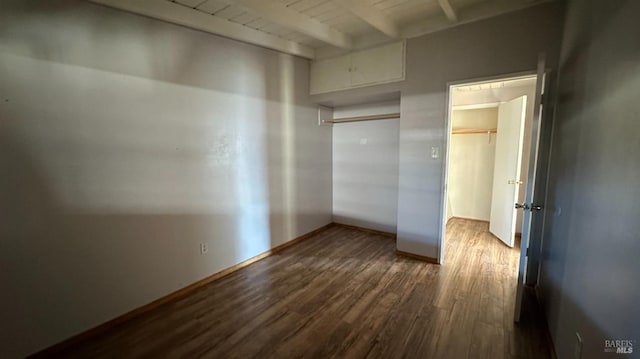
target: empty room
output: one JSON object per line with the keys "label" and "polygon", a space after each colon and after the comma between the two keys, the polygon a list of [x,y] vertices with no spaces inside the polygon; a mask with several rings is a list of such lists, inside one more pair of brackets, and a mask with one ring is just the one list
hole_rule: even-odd
{"label": "empty room", "polygon": [[504,0],[1,0],[0,11],[0,358],[539,358],[584,359],[638,357],[640,336],[640,264],[640,185],[640,49],[638,45],[640,1]]}

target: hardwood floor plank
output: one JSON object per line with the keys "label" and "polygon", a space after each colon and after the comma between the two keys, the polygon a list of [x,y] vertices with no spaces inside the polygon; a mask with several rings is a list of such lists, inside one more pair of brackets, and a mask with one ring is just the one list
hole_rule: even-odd
{"label": "hardwood floor plank", "polygon": [[470,348],[470,353],[473,353],[473,357],[484,358],[502,359],[506,357],[504,329],[478,321],[476,322],[472,332]]}
{"label": "hardwood floor plank", "polygon": [[517,248],[509,248],[488,232],[488,223],[453,218],[448,224],[444,266],[395,255],[395,241],[387,236],[338,225],[329,227],[306,240],[221,278],[182,297],[141,315],[55,354],[67,358],[146,358],[150,357],[211,358],[475,358],[549,358],[546,327],[540,317],[535,299],[528,296],[523,304],[526,312],[518,326],[512,322],[519,253]]}

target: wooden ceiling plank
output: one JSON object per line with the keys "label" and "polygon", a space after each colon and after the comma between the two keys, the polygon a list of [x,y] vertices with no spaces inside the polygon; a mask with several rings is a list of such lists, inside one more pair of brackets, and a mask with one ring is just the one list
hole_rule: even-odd
{"label": "wooden ceiling plank", "polygon": [[333,0],[334,3],[341,6],[377,30],[392,38],[397,38],[400,32],[398,26],[384,12],[372,5],[366,0]]}
{"label": "wooden ceiling plank", "polygon": [[320,15],[328,13],[334,11],[337,7],[332,3],[334,2],[328,2],[326,3],[320,4],[304,11],[302,11],[302,13],[312,18],[315,18]]}
{"label": "wooden ceiling plank", "polygon": [[456,26],[473,22],[497,16],[530,7],[550,2],[555,0],[539,0],[534,2],[530,2],[506,0],[495,0],[491,1],[483,2],[474,5],[465,7],[463,11],[459,11],[458,20],[455,24],[442,16],[441,19],[436,18],[432,18],[427,21],[423,20],[408,24],[402,27],[401,32],[402,37],[407,38],[412,38],[439,31]]}
{"label": "wooden ceiling plank", "polygon": [[313,8],[321,4],[323,0],[295,0],[295,1],[288,3],[286,6],[299,12],[304,12]]}
{"label": "wooden ceiling plank", "polygon": [[240,16],[247,13],[247,11],[240,7],[236,6],[229,6],[213,14],[217,17],[223,18],[227,20]]}
{"label": "wooden ceiling plank", "polygon": [[255,14],[246,12],[247,13],[245,13],[241,15],[230,19],[231,21],[245,25],[259,19],[259,18],[260,17]]}
{"label": "wooden ceiling plank", "polygon": [[286,53],[310,59],[315,58],[315,52],[313,48],[290,41],[214,16],[193,9],[173,2],[153,0],[90,0],[91,2],[146,16],[230,38],[236,40],[272,49]]}
{"label": "wooden ceiling plank", "polygon": [[196,7],[205,1],[206,0],[175,0],[175,2],[180,3],[180,4],[194,8]]}
{"label": "wooden ceiling plank", "polygon": [[196,9],[210,14],[214,14],[230,6],[229,5],[229,4],[224,1],[218,0],[209,0],[204,2],[203,2],[196,7]]}
{"label": "wooden ceiling plank", "polygon": [[351,37],[329,26],[311,18],[283,4],[262,0],[233,0],[230,2],[243,6],[248,10],[257,13],[263,18],[267,19],[282,26],[302,33],[334,46],[351,50],[353,41]]}

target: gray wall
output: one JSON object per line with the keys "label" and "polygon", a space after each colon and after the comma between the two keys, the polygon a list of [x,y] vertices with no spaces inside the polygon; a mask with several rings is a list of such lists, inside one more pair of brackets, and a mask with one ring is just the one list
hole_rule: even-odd
{"label": "gray wall", "polygon": [[[308,99],[308,61],[80,1],[3,1],[0,12],[0,284],[0,351],[3,357],[23,356],[76,334],[321,226],[331,222],[331,127],[317,127],[316,109]],[[209,243],[208,255],[199,254],[199,243]]]}
{"label": "gray wall", "polygon": [[[573,1],[569,3],[562,49],[558,102],[555,122],[547,205],[546,224],[539,292],[545,309],[558,358],[574,358],[575,333],[579,332],[583,340],[582,358],[640,357],[640,309],[640,267],[638,260],[640,253],[640,135],[640,105],[638,101],[640,90],[640,26],[638,19],[640,4],[636,1]],[[604,354],[604,339],[634,339],[633,355]]]}
{"label": "gray wall", "polygon": [[431,159],[431,148],[436,147],[444,154],[446,134],[445,121],[447,83],[452,82],[535,70],[539,52],[547,52],[550,68],[556,67],[563,16],[563,5],[559,1],[540,5],[520,11],[412,39],[407,42],[407,78],[402,85],[400,133],[399,192],[398,205],[398,250],[436,258],[439,252],[438,243],[441,232],[441,222],[444,158]]}
{"label": "gray wall", "polygon": [[[396,233],[398,179],[399,119],[390,119],[337,124],[333,124],[333,218],[336,222]],[[395,113],[399,111],[399,102],[391,102],[352,106],[334,109],[334,118],[378,114]]]}

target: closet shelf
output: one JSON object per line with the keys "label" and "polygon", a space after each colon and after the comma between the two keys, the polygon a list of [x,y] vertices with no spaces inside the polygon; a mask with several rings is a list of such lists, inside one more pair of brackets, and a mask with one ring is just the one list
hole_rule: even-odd
{"label": "closet shelf", "polygon": [[400,113],[390,113],[386,114],[372,115],[351,117],[335,118],[331,120],[325,120],[324,123],[337,123],[350,122],[365,121],[374,120],[395,119],[400,118]]}
{"label": "closet shelf", "polygon": [[452,130],[452,134],[482,134],[493,133],[497,133],[497,128],[485,129],[471,129],[457,128],[459,129],[454,129]]}

